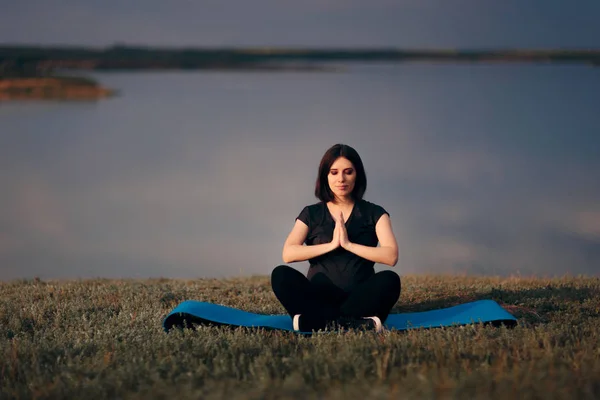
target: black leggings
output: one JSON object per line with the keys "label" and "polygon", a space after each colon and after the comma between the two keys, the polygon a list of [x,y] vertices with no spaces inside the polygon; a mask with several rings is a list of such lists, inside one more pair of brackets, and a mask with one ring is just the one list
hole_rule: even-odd
{"label": "black leggings", "polygon": [[273,271],[271,275],[272,288],[276,296],[291,317],[300,313],[304,324],[312,330],[324,329],[330,322],[340,317],[352,317],[356,318],[374,316],[378,316],[383,323],[389,314],[391,309],[399,299],[401,287],[400,277],[393,271],[387,270],[376,273],[357,286],[349,294],[335,285],[328,277],[321,273],[315,274],[310,281],[300,272],[286,265],[279,265]]}

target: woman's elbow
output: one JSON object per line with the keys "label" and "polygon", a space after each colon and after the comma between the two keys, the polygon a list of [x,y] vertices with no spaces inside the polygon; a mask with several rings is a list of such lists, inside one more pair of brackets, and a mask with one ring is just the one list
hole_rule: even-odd
{"label": "woman's elbow", "polygon": [[284,263],[289,264],[287,263],[292,263],[294,260],[288,248],[286,247],[285,246],[282,252],[282,259]]}
{"label": "woman's elbow", "polygon": [[398,261],[398,251],[396,250],[394,250],[391,255],[388,265],[392,267],[396,266],[396,265]]}
{"label": "woman's elbow", "polygon": [[397,263],[398,259],[396,258],[389,258],[388,260],[381,262],[384,264],[390,267],[394,267]]}

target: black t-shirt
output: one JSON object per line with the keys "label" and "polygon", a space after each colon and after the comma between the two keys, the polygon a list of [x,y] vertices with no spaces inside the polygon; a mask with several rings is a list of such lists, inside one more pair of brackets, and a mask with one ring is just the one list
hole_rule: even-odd
{"label": "black t-shirt", "polygon": [[[338,246],[337,249],[309,260],[310,267],[307,276],[309,280],[316,274],[321,272],[331,279],[334,284],[347,292],[351,291],[355,285],[362,282],[374,274],[374,262],[368,260],[358,256]],[[374,247],[378,245],[378,240],[375,229],[376,224],[381,216],[389,213],[380,206],[364,200],[356,201],[352,211],[345,224],[349,242]],[[306,224],[309,229],[305,243],[309,245],[328,243],[332,241],[335,223],[325,202],[320,202],[304,208],[297,218]]]}

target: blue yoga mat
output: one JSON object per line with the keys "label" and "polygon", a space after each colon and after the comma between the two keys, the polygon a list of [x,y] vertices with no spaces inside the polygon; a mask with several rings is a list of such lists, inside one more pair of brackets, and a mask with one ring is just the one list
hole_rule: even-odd
{"label": "blue yoga mat", "polygon": [[[432,328],[454,326],[476,323],[491,323],[499,325],[503,323],[508,326],[515,326],[517,319],[492,300],[480,300],[446,308],[421,312],[390,314],[385,322],[385,328],[392,330],[404,330],[422,328]],[[191,323],[251,327],[260,327],[270,329],[293,331],[292,322],[290,315],[265,315],[253,313],[230,307],[211,303],[189,300],[181,303],[163,320],[163,327],[167,331],[173,327],[183,327],[186,321],[191,327]],[[310,334],[310,332],[298,332],[301,333]]]}

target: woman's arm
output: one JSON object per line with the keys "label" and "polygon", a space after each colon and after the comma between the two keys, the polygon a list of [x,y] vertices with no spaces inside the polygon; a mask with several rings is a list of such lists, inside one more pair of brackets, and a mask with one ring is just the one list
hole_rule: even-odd
{"label": "woman's arm", "polygon": [[308,233],[308,227],[305,223],[298,219],[297,218],[295,225],[285,241],[282,254],[283,260],[286,263],[305,261],[329,252],[340,246],[339,239],[339,229],[336,225],[333,236],[333,240],[329,243],[307,246],[303,245]]}
{"label": "woman's arm", "polygon": [[379,247],[371,247],[349,242],[344,224],[339,222],[339,217],[335,227],[340,227],[340,245],[345,249],[361,257],[374,262],[384,264],[390,266],[395,266],[398,260],[398,249],[397,242],[392,229],[390,218],[387,214],[383,214],[379,219],[376,225],[376,232],[380,245]]}

